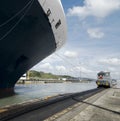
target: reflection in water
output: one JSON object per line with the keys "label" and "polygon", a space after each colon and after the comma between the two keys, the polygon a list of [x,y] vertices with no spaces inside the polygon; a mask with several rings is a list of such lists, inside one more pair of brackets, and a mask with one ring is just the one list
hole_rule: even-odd
{"label": "reflection in water", "polygon": [[46,97],[47,96],[52,96],[60,94],[69,93],[79,92],[95,88],[97,87],[95,83],[96,82],[92,82],[90,83],[56,83],[40,84],[36,84],[20,85],[16,85],[15,88],[16,95],[14,95],[14,96],[1,99],[0,100],[0,107],[7,105],[15,104],[17,103],[21,103],[26,101],[31,100],[38,98],[41,99]]}

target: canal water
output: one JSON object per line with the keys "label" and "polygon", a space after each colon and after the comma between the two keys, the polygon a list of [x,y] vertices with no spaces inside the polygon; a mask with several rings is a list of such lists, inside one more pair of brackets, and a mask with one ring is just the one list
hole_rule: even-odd
{"label": "canal water", "polygon": [[39,84],[33,84],[17,85],[15,86],[15,90],[16,94],[14,96],[8,97],[1,99],[0,100],[0,107],[6,106],[14,104],[22,103],[30,100],[39,99],[44,99],[45,97],[59,95],[59,94],[72,93],[79,92],[95,88],[97,87],[95,83],[96,82],[92,82],[88,83],[55,83]]}

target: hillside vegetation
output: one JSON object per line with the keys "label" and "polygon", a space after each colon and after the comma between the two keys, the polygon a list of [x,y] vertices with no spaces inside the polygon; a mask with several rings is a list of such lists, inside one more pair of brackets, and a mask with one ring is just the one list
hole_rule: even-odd
{"label": "hillside vegetation", "polygon": [[32,70],[30,70],[29,73],[29,78],[36,78],[49,79],[54,79],[67,78],[72,78],[74,77],[63,75],[55,75],[51,73],[40,72]]}

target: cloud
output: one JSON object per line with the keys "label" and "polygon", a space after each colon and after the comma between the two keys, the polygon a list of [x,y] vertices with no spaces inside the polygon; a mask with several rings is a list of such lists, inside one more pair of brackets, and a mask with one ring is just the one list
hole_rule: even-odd
{"label": "cloud", "polygon": [[88,74],[93,72],[93,71],[87,68],[82,66],[80,67],[81,66],[77,66],[74,68],[70,70],[72,71],[76,71],[80,73],[80,71],[83,73]]}
{"label": "cloud", "polygon": [[103,38],[104,34],[105,33],[101,32],[99,28],[91,28],[87,30],[87,32],[91,38],[97,38],[98,39]]}
{"label": "cloud", "polygon": [[75,52],[71,51],[67,51],[64,53],[64,57],[65,56],[69,58],[75,58],[79,55]]}
{"label": "cloud", "polygon": [[40,69],[45,69],[49,70],[53,69],[52,65],[49,63],[45,63],[41,65],[40,64]]}
{"label": "cloud", "polygon": [[54,66],[48,62],[49,63],[39,63],[30,69],[33,70],[46,72],[52,72],[54,70]]}
{"label": "cloud", "polygon": [[103,64],[111,65],[112,66],[116,66],[120,65],[120,59],[118,58],[110,58],[108,59],[102,59],[98,61],[98,63]]}
{"label": "cloud", "polygon": [[74,6],[73,8],[69,8],[68,11],[67,15],[70,16],[76,16],[84,18],[90,16],[98,17],[99,18],[103,18],[109,15],[115,11],[120,9],[120,0],[85,0],[84,2],[84,6]]}
{"label": "cloud", "polygon": [[115,74],[116,68],[114,67],[108,67],[108,69],[110,72],[114,72]]}
{"label": "cloud", "polygon": [[64,72],[66,71],[66,68],[63,66],[56,66],[57,71]]}

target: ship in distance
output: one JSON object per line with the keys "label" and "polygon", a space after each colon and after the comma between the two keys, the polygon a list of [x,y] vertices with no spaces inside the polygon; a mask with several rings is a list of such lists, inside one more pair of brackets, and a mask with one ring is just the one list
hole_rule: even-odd
{"label": "ship in distance", "polygon": [[0,96],[7,95],[8,95],[14,92],[14,88],[15,84],[24,73],[46,57],[58,49],[65,43],[67,30],[66,23],[66,21],[64,11],[60,0],[7,0],[1,0],[0,3],[0,58],[1,56],[0,63]]}
{"label": "ship in distance", "polygon": [[114,78],[113,80],[110,74],[110,72],[106,72],[102,71],[97,74],[97,79],[96,83],[98,87],[108,87],[109,88],[114,86],[118,83],[117,82]]}

